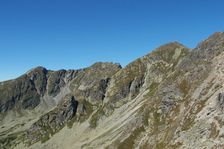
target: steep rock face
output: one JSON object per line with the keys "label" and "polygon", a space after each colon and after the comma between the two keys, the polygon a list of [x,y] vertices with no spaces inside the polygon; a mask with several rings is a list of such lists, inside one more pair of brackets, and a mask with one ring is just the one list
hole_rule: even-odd
{"label": "steep rock face", "polygon": [[43,116],[41,116],[39,120],[36,122],[28,129],[27,134],[27,140],[29,144],[32,144],[38,141],[42,141],[42,142],[46,141],[50,136],[48,135],[53,135],[62,128],[63,128],[65,124],[75,116],[78,106],[78,102],[79,101],[75,100],[74,96],[68,96],[53,110]]}
{"label": "steep rock face", "polygon": [[47,90],[49,95],[55,96],[59,93],[57,92],[60,92],[60,88],[61,88],[65,86],[65,82],[64,77],[65,79],[66,70],[58,70],[60,71],[56,71],[50,72],[50,73],[48,81],[48,85],[47,88],[48,88]]}
{"label": "steep rock face", "polygon": [[3,113],[9,110],[10,110],[16,106],[17,109],[32,109],[37,106],[40,102],[40,96],[41,96],[45,93],[47,81],[46,75],[47,71],[45,68],[39,67],[24,75],[15,80],[8,81],[1,83],[0,88],[0,112]]}
{"label": "steep rock face", "polygon": [[[100,121],[106,117],[109,117],[117,108],[121,107],[131,101],[136,99],[139,96],[146,91],[149,92],[146,96],[150,96],[154,94],[159,85],[168,75],[174,71],[176,66],[182,59],[188,55],[189,49],[178,43],[174,42],[175,43],[170,43],[165,45],[158,48],[150,54],[147,55],[134,61],[118,72],[112,77],[108,87],[103,105],[98,108],[96,112],[94,112],[89,122],[91,127],[97,127]],[[163,53],[163,55],[160,54]]]}
{"label": "steep rock face", "polygon": [[112,76],[118,72],[121,68],[122,67],[118,64],[108,63],[103,63],[99,62],[101,63],[96,63],[90,67],[79,72],[76,77],[75,77],[71,83],[71,88],[72,92],[77,99],[81,100],[85,100],[89,102],[94,105],[101,104],[105,96],[106,90],[109,82]]}
{"label": "steep rock face", "polygon": [[165,78],[167,73],[168,74],[172,71],[173,71],[179,61],[188,54],[189,49],[188,49],[182,45],[176,42],[172,43],[170,43],[165,45],[158,48],[150,54],[136,60],[128,65],[123,69],[113,76],[111,81],[111,85],[107,92],[107,100],[109,100],[109,102],[114,102],[121,100],[123,103],[124,99],[124,98],[133,99],[140,93],[141,89],[142,88],[146,88],[150,89],[150,87],[155,87]]}
{"label": "steep rock face", "polygon": [[121,68],[119,64],[105,63],[97,63],[90,67],[79,70],[69,70],[49,71],[42,67],[38,67],[31,70],[17,79],[4,82],[0,83],[0,113],[4,113],[14,108],[19,109],[33,109],[39,105],[41,101],[41,97],[44,98],[47,96],[49,97],[45,100],[53,100],[55,96],[57,100],[52,102],[57,102],[66,95],[60,96],[57,98],[56,96],[60,94],[61,90],[63,93],[63,87],[68,86],[69,90],[67,94],[69,94],[71,89],[74,93],[80,100],[85,99],[89,100],[94,103],[98,102],[103,100],[107,85],[109,81],[111,76],[115,73]]}
{"label": "steep rock face", "polygon": [[112,80],[111,81],[111,88],[108,89],[111,90],[107,92],[107,98],[110,98],[111,101],[115,102],[118,100],[125,98],[131,93],[133,97],[137,95],[135,94],[138,94],[140,88],[144,83],[144,78],[146,67],[143,62],[142,63],[140,59],[130,64],[113,76]]}
{"label": "steep rock face", "polygon": [[[206,44],[214,45],[210,48],[216,50],[212,52],[208,52],[206,47],[201,47],[194,50],[181,60],[175,69],[160,85],[157,90],[155,95],[151,97],[149,108],[153,107],[154,110],[150,112],[152,116],[148,117],[149,125],[146,127],[153,131],[146,133],[142,133],[148,136],[143,138],[138,146],[144,146],[148,148],[186,148],[220,147],[221,143],[222,142],[216,143],[220,145],[216,145],[212,143],[205,144],[209,140],[209,134],[214,133],[209,123],[203,123],[208,115],[203,116],[203,121],[199,118],[203,109],[217,103],[216,97],[219,91],[222,87],[218,78],[214,78],[214,73],[218,71],[213,67],[218,65],[216,59],[211,59],[215,57],[219,59],[221,53],[223,53],[224,48],[219,46],[221,41],[216,42],[210,39],[217,35],[214,35],[209,38],[209,43],[207,39]],[[214,112],[214,109],[210,109],[211,113]],[[152,98],[157,99],[152,102]],[[210,115],[210,111],[206,114]],[[220,54],[216,53],[218,50]],[[206,132],[208,135],[205,137]],[[201,45],[205,44],[201,42]]]}

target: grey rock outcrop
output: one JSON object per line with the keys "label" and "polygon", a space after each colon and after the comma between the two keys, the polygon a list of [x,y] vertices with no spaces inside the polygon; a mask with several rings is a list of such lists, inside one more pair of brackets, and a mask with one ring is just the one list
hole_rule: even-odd
{"label": "grey rock outcrop", "polygon": [[0,84],[0,113],[4,113],[10,110],[15,109],[23,110],[30,109],[34,109],[40,104],[42,97],[47,96],[53,100],[53,97],[57,96],[62,90],[66,85],[69,85],[70,91],[71,89],[79,100],[85,100],[83,99],[89,100],[93,103],[97,103],[103,100],[105,95],[107,85],[108,85],[111,76],[121,69],[121,67],[119,64],[107,63],[97,63],[88,68],[77,70],[71,70],[65,71],[67,70],[51,71],[46,69],[42,67],[38,67],[31,70],[24,75],[14,80],[7,81]]}
{"label": "grey rock outcrop", "polygon": [[219,93],[217,99],[217,105],[223,113],[224,111],[224,93]]}
{"label": "grey rock outcrop", "polygon": [[14,107],[18,109],[32,109],[36,107],[40,102],[40,97],[44,94],[46,89],[47,79],[46,75],[47,71],[46,69],[41,67],[37,67],[37,68],[28,73],[22,76],[17,79],[4,82],[0,85],[0,113],[5,112],[14,108]]}
{"label": "grey rock outcrop", "polygon": [[78,106],[79,105],[77,100],[75,100],[74,96],[69,96],[65,98],[61,104],[60,104],[53,110],[43,116],[28,129],[27,134],[27,140],[29,144],[32,144],[38,141],[46,141],[48,138],[49,140],[50,135],[53,135],[58,131],[65,126],[65,124],[69,122],[75,116]]}

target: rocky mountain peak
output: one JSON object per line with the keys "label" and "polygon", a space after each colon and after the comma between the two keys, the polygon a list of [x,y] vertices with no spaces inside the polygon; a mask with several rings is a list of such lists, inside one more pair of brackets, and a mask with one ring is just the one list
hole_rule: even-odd
{"label": "rocky mountain peak", "polygon": [[98,62],[94,63],[94,64],[90,66],[90,68],[95,69],[107,69],[109,68],[114,69],[112,68],[117,69],[121,69],[122,68],[120,64],[119,63],[105,62]]}
{"label": "rocky mountain peak", "polygon": [[185,46],[178,42],[172,42],[168,43],[157,48],[149,54],[148,55],[153,61],[157,60],[161,60],[165,61],[169,63],[175,61],[180,57],[186,55],[189,51],[191,49],[189,49]]}
{"label": "rocky mountain peak", "polygon": [[166,50],[170,50],[178,48],[185,48],[187,47],[177,41],[174,42],[170,42],[161,46],[155,49],[157,50],[154,51],[161,51],[165,52]]}
{"label": "rocky mountain peak", "polygon": [[40,66],[38,66],[36,67],[31,69],[26,73],[27,75],[37,73],[45,73],[46,74],[48,70],[44,67]]}
{"label": "rocky mountain peak", "polygon": [[217,32],[215,33],[207,38],[207,39],[198,44],[196,48],[192,51],[192,57],[195,59],[202,60],[208,60],[214,58],[216,56],[217,56],[224,51],[224,32]]}
{"label": "rocky mountain peak", "polygon": [[197,48],[195,49],[210,49],[215,48],[215,47],[220,45],[221,43],[223,46],[224,42],[224,32],[217,32],[215,33],[207,38],[207,39],[198,44]]}

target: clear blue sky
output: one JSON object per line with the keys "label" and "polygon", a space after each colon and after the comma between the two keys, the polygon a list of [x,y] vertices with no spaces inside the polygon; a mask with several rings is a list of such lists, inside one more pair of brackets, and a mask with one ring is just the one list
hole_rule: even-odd
{"label": "clear blue sky", "polygon": [[0,0],[0,50],[1,54],[0,63],[0,81],[17,77],[31,68],[41,65],[49,69],[57,70],[62,68],[69,69],[75,69],[88,66],[98,61],[102,61],[119,62],[124,66],[135,59],[148,53],[155,48],[165,43],[173,41],[178,41],[189,47],[195,47],[197,43],[216,31],[223,31],[224,27],[224,0]]}

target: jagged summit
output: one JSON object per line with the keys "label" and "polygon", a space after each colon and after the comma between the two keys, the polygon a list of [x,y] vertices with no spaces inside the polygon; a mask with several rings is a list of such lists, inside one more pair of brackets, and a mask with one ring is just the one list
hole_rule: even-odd
{"label": "jagged summit", "polygon": [[97,68],[104,68],[113,67],[122,68],[122,67],[119,63],[107,62],[97,62],[92,65],[90,67],[94,69]]}
{"label": "jagged summit", "polygon": [[26,74],[28,74],[34,72],[42,72],[40,71],[46,72],[48,70],[44,67],[42,66],[39,66],[35,67],[27,71]]}
{"label": "jagged summit", "polygon": [[198,46],[194,49],[193,49],[192,53],[192,57],[194,57],[196,59],[208,59],[206,60],[212,59],[216,56],[223,52],[224,50],[224,32],[217,32],[215,33],[207,38],[207,39],[198,44]]}
{"label": "jagged summit", "polygon": [[153,61],[158,60],[164,60],[168,62],[175,61],[177,58],[186,54],[190,51],[190,49],[178,42],[172,42],[165,44],[155,49],[155,50],[148,54],[148,55]]}
{"label": "jagged summit", "polygon": [[163,45],[155,49],[155,51],[160,51],[172,49],[179,48],[187,48],[187,47],[180,43],[176,41],[172,42],[171,42]]}
{"label": "jagged summit", "polygon": [[207,38],[207,39],[198,44],[197,48],[195,49],[212,49],[210,48],[220,45],[218,44],[222,44],[223,46],[224,42],[224,32],[217,32],[215,33]]}

